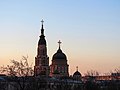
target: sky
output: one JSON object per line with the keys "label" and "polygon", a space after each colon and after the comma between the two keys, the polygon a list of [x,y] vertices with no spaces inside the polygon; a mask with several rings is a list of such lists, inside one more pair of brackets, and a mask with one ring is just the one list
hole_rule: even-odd
{"label": "sky", "polygon": [[62,50],[67,56],[69,67],[69,71],[72,75],[76,70],[76,66],[78,66],[80,72],[83,74],[92,69],[92,70],[96,70],[100,73],[106,73],[111,71],[116,68],[120,67],[120,0],[0,0],[0,66],[10,64],[10,60],[14,59],[19,60],[24,56],[28,56],[29,62],[34,64],[35,59],[34,59],[37,53],[37,45],[39,38],[40,34],[41,22],[42,18],[44,20],[44,24],[45,34],[47,42],[48,55],[50,58],[50,65],[53,54],[57,51],[58,47],[58,41],[61,40],[62,44],[61,46]]}

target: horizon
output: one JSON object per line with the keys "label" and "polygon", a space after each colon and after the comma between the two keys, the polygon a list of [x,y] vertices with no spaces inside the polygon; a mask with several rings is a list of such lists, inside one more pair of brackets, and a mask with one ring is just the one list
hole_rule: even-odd
{"label": "horizon", "polygon": [[41,22],[42,18],[45,22],[44,21],[45,36],[47,43],[47,47],[49,59],[49,63],[51,64],[52,57],[54,53],[56,53],[59,45],[57,43],[60,39],[62,43],[61,46],[62,51],[66,54],[68,61],[69,67],[69,71],[70,75],[74,73],[76,70],[76,66],[78,66],[79,71],[83,74],[90,70],[95,70],[103,74],[112,71],[120,66],[120,16],[120,2],[119,0],[113,1],[114,0],[109,0],[103,1],[105,0],[93,1],[95,0],[88,1],[90,0],[82,1],[83,0],[77,1],[68,0],[64,1],[56,1],[54,0],[53,2],[49,1],[28,1],[30,0],[22,1],[17,1],[13,0],[9,1],[2,1],[4,0],[0,1],[0,12],[1,10],[0,19],[0,32],[1,30],[0,37],[1,35],[0,42],[1,40],[0,48],[1,52],[0,57],[0,61],[1,65],[0,66],[10,64],[10,60],[15,59],[15,60],[19,60],[23,57],[21,56],[26,56],[28,55],[29,62],[34,64],[35,60],[35,56],[37,55],[37,44],[39,39],[41,26]]}

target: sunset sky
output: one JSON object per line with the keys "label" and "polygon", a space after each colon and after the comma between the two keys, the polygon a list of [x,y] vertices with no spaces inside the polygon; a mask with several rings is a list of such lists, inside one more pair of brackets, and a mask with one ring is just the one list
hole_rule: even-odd
{"label": "sunset sky", "polygon": [[10,64],[10,60],[15,59],[15,60],[19,60],[24,56],[29,56],[29,62],[34,64],[35,57],[37,52],[37,45],[39,38],[40,34],[41,22],[39,22],[43,19],[44,20],[44,24],[45,34],[47,42],[48,55],[50,58],[50,63],[51,65],[51,60],[54,53],[57,51],[58,47],[58,40],[62,40],[62,44],[61,47],[63,51],[67,56],[69,67],[70,74],[74,74],[77,65],[79,67],[79,71],[84,75],[84,74],[87,70],[91,70],[91,69],[99,71],[101,73],[106,73],[111,71],[118,67],[120,67],[120,0],[0,0],[0,66]]}

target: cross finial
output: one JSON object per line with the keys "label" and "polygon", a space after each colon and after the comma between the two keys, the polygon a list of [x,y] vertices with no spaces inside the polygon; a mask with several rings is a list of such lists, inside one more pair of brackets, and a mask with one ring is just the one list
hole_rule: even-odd
{"label": "cross finial", "polygon": [[42,26],[44,22],[42,18],[42,22],[41,20],[42,24]]}
{"label": "cross finial", "polygon": [[76,70],[78,71],[78,66],[76,66]]}
{"label": "cross finial", "polygon": [[59,43],[59,49],[62,42],[59,40],[58,45]]}
{"label": "cross finial", "polygon": [[44,23],[43,18],[41,22],[42,24],[41,31],[41,35],[44,35],[43,23]]}

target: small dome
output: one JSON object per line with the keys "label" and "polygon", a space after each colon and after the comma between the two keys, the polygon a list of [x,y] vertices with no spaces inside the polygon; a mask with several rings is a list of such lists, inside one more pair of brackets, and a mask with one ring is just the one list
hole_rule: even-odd
{"label": "small dome", "polygon": [[64,54],[60,48],[59,48],[55,54],[53,55],[52,60],[61,59],[67,60],[67,58],[65,54]]}
{"label": "small dome", "polygon": [[81,76],[81,73],[77,71],[73,74],[73,76],[77,76],[75,75],[79,76],[77,75]]}

